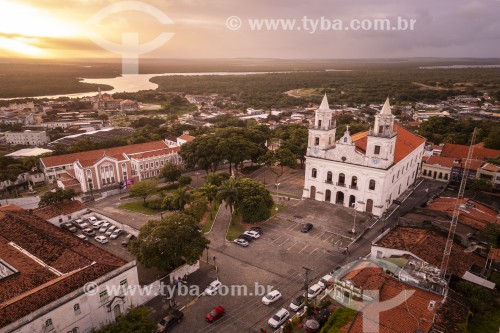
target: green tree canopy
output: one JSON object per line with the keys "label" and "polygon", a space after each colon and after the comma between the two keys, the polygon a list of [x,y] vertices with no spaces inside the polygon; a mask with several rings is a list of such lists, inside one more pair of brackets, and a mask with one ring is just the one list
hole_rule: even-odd
{"label": "green tree canopy", "polygon": [[141,228],[138,238],[134,240],[129,244],[129,248],[132,254],[136,256],[138,261],[146,267],[153,267],[166,272],[180,266],[185,263],[189,264],[193,264],[199,259],[209,242],[200,231],[199,224],[192,216],[179,212],[175,212],[159,220],[151,220]]}
{"label": "green tree canopy", "polygon": [[71,189],[66,189],[58,188],[54,191],[50,191],[43,194],[40,199],[39,206],[40,207],[42,207],[54,204],[61,203],[68,200],[72,200],[75,196],[76,195],[75,190]]}
{"label": "green tree canopy", "polygon": [[156,193],[157,189],[156,185],[157,185],[156,181],[149,179],[148,179],[136,182],[130,187],[129,192],[131,196],[135,197],[139,197],[143,198],[144,203],[146,202],[146,198],[151,195],[155,193]]}
{"label": "green tree canopy", "polygon": [[94,332],[97,333],[121,333],[125,332],[144,333],[149,333],[154,332],[156,328],[156,324],[151,318],[151,314],[149,308],[142,306],[140,307],[133,307],[128,310],[125,314],[118,317],[115,323],[110,324]]}
{"label": "green tree canopy", "polygon": [[182,171],[180,166],[174,163],[169,162],[165,164],[160,173],[160,177],[164,177],[167,182],[173,182],[177,180],[181,175]]}
{"label": "green tree canopy", "polygon": [[192,180],[192,178],[188,176],[180,176],[177,180],[180,186],[187,186],[191,184]]}
{"label": "green tree canopy", "polygon": [[236,208],[241,215],[244,222],[253,223],[268,219],[271,215],[271,210],[274,204],[272,197],[269,191],[260,183],[248,178],[241,178],[236,181],[235,186],[237,195]]}

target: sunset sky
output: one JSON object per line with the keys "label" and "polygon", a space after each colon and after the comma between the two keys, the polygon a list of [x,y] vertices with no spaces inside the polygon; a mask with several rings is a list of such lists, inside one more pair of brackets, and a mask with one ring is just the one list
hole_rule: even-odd
{"label": "sunset sky", "polygon": [[[152,58],[222,58],[245,57],[289,58],[383,58],[406,57],[500,57],[500,0],[494,0],[331,0],[265,0],[144,0],[136,3],[153,6],[172,20],[174,24],[163,24],[149,14],[130,10],[108,14],[98,23],[90,19],[111,4],[122,3],[122,1],[100,0],[0,0],[0,57],[69,58],[89,58],[118,57],[119,55],[99,47],[88,36],[94,34],[120,45],[123,32],[138,33],[140,44],[151,41],[163,32],[174,33],[173,37],[163,45],[143,55]],[[414,31],[317,31],[313,33],[304,30],[284,31],[252,31],[247,19],[295,19],[299,23],[304,16],[313,19],[340,19],[346,22],[353,20],[388,18],[395,21],[398,16],[416,20]],[[226,19],[231,16],[238,16],[242,21],[241,29],[233,30],[226,28]]]}

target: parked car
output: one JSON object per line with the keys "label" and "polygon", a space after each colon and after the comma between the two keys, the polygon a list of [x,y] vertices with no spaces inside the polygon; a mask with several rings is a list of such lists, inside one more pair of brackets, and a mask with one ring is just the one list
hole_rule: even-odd
{"label": "parked car", "polygon": [[102,244],[104,244],[108,242],[108,238],[104,236],[96,236],[94,239],[98,242]]}
{"label": "parked car", "polygon": [[217,306],[217,307],[210,311],[206,316],[205,320],[210,323],[212,323],[223,316],[225,313],[225,309],[221,306]]}
{"label": "parked car", "polygon": [[76,234],[76,237],[84,241],[88,241],[88,240],[87,236],[86,236],[82,234],[78,234],[77,236]]}
{"label": "parked car", "polygon": [[101,226],[103,224],[107,221],[104,220],[100,220],[98,221],[94,223],[93,223],[92,227],[93,225],[93,228],[98,230]]}
{"label": "parked car", "polygon": [[238,238],[246,240],[247,242],[251,242],[253,239],[253,237],[245,234],[242,234],[238,236]]}
{"label": "parked car", "polygon": [[239,238],[238,238],[233,241],[234,243],[244,247],[247,247],[249,244],[249,242],[243,239]]}
{"label": "parked car", "polygon": [[111,224],[108,222],[106,222],[102,224],[99,229],[99,232],[103,233],[107,231],[106,230],[110,227]]}
{"label": "parked car", "polygon": [[105,235],[106,235],[110,236],[114,231],[115,229],[116,231],[117,227],[118,226],[112,225],[106,230]]}
{"label": "parked car", "polygon": [[276,301],[282,297],[282,294],[277,290],[273,290],[262,298],[262,302],[266,305],[268,305]]}
{"label": "parked car", "polygon": [[118,238],[121,233],[122,233],[122,229],[118,229],[120,228],[116,229],[112,232],[112,233],[109,238],[111,239],[115,239]]}
{"label": "parked car", "polygon": [[250,231],[245,231],[244,234],[250,236],[255,239],[257,239],[261,236],[260,235],[259,233],[255,231],[249,230]]}
{"label": "parked car", "polygon": [[263,229],[260,227],[251,227],[250,229],[251,231],[255,231],[259,233],[260,234],[264,233],[263,232]]}
{"label": "parked car", "polygon": [[313,229],[313,224],[309,223],[304,224],[301,228],[300,231],[304,233],[307,233]]}
{"label": "parked car", "polygon": [[216,280],[211,283],[210,284],[205,290],[205,294],[210,295],[211,295],[215,294],[218,289],[219,289],[222,284],[219,280]]}
{"label": "parked car", "polygon": [[133,234],[128,234],[122,241],[122,246],[127,247],[130,241],[136,238]]}
{"label": "parked car", "polygon": [[167,332],[167,331],[181,322],[184,316],[184,313],[180,311],[175,309],[171,309],[165,317],[161,319],[159,323],[157,324],[157,328],[156,332],[159,333]]}
{"label": "parked car", "polygon": [[314,284],[314,285],[310,287],[307,293],[308,298],[310,299],[314,298],[319,295],[323,288],[318,284]]}
{"label": "parked car", "polygon": [[327,274],[320,279],[317,284],[321,286],[323,289],[327,287],[329,283],[333,278],[333,276],[329,274]]}
{"label": "parked car", "polygon": [[92,224],[98,221],[96,217],[92,216],[91,216],[87,218],[90,224]]}
{"label": "parked car", "polygon": [[304,307],[305,303],[305,296],[303,295],[301,295],[292,300],[289,307],[292,311],[296,312],[300,310]]}
{"label": "parked car", "polygon": [[85,228],[89,227],[89,225],[86,221],[85,223],[82,219],[77,219],[71,222],[77,227],[81,229],[85,229]]}
{"label": "parked car", "polygon": [[61,228],[65,229],[73,233],[75,233],[77,230],[77,228],[72,224],[68,222],[61,224]]}
{"label": "parked car", "polygon": [[271,318],[270,318],[268,322],[269,326],[270,326],[276,329],[286,322],[287,319],[289,319],[290,315],[288,311],[286,309],[282,308]]}
{"label": "parked car", "polygon": [[88,236],[95,236],[95,232],[93,228],[86,228],[82,230],[83,234],[87,235]]}

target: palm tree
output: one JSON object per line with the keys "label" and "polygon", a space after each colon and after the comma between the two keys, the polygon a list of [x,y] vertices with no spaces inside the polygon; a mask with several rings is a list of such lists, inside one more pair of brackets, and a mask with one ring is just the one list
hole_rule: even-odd
{"label": "palm tree", "polygon": [[216,198],[218,191],[219,190],[217,186],[209,183],[205,183],[202,187],[199,188],[199,191],[205,195],[212,206],[212,204],[213,200]]}
{"label": "palm tree", "polygon": [[217,195],[217,199],[222,202],[224,200],[226,209],[229,205],[231,216],[233,212],[233,208],[237,208],[238,199],[237,195],[236,180],[233,176],[231,178],[224,182],[219,189]]}
{"label": "palm tree", "polygon": [[191,201],[191,196],[186,187],[180,187],[182,188],[178,188],[173,194],[173,198],[172,201],[174,205],[178,207],[180,211],[184,210],[184,206]]}

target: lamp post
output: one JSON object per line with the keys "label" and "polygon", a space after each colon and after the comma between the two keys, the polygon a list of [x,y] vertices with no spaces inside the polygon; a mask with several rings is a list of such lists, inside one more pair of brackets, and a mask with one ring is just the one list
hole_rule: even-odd
{"label": "lamp post", "polygon": [[275,183],[276,189],[276,194],[279,199],[279,189],[280,183]]}
{"label": "lamp post", "polygon": [[88,179],[88,183],[90,191],[91,198],[92,200],[94,199],[93,194],[93,189],[92,178],[89,177]]}
{"label": "lamp post", "polygon": [[355,201],[353,204],[354,211],[355,209],[354,215],[353,226],[351,231],[354,237],[356,230],[356,224],[357,208],[356,210],[357,206]]}
{"label": "lamp post", "polygon": [[207,261],[206,259],[208,265],[209,261],[209,248],[210,247],[206,246],[206,251]]}
{"label": "lamp post", "polygon": [[218,268],[216,264],[216,256],[213,256],[214,265],[216,273],[216,279],[219,280],[218,273]]}
{"label": "lamp post", "polygon": [[196,181],[198,184],[198,179],[200,172],[195,172],[196,177]]}

